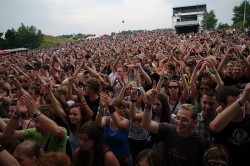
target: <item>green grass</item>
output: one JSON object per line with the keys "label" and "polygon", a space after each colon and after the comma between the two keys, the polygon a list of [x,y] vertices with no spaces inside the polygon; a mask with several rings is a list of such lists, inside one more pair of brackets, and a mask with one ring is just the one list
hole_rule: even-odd
{"label": "green grass", "polygon": [[68,42],[70,42],[74,41],[73,39],[63,38],[56,37],[48,35],[44,35],[42,45],[41,43],[40,48],[44,48],[56,46],[63,45]]}

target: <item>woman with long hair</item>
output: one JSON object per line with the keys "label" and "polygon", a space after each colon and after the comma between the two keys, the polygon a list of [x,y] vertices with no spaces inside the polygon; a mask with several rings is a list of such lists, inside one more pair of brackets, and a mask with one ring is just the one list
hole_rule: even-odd
{"label": "woman with long hair", "polygon": [[[109,96],[109,95],[104,92],[101,92],[101,97],[98,115],[97,114],[96,121],[99,127],[105,128],[104,129],[104,137],[107,144],[116,156],[121,166],[131,166],[133,165],[128,142],[128,138],[129,128],[130,124],[128,119],[125,118],[121,115],[123,114],[122,101],[116,98],[112,101],[112,100]],[[108,115],[103,116],[104,112],[104,109],[109,108],[110,108],[110,106],[114,108],[113,112],[108,112]]]}
{"label": "woman with long hair", "polygon": [[153,104],[153,115],[152,119],[155,121],[160,122],[165,122],[170,123],[171,121],[171,115],[170,111],[171,113],[168,103],[168,99],[167,95],[166,95],[162,93],[158,93],[157,96],[157,97]]}
{"label": "woman with long hair", "polygon": [[[188,97],[188,84],[184,75],[184,67],[181,67],[180,70],[180,74],[182,81],[182,86],[180,85],[178,80],[171,79],[168,84],[166,92],[166,94],[168,97],[168,104],[170,109],[170,113],[172,114],[176,114],[178,109],[180,105],[186,102]],[[159,81],[157,84],[157,91],[160,91],[160,89],[166,78],[165,74],[164,73],[166,72],[163,72],[162,76],[161,76]]]}
{"label": "woman with long hair", "polygon": [[[127,86],[123,86],[118,99],[122,100],[124,105],[128,108],[129,108],[130,126],[129,130],[128,139],[130,147],[132,158],[135,159],[138,153],[146,147],[145,144],[147,140],[149,137],[149,133],[146,129],[142,127],[142,119],[144,107],[145,105],[143,101],[143,97],[142,95],[143,91],[144,91],[142,87],[137,85],[139,84],[134,81],[131,81]],[[124,98],[124,94],[127,89],[128,91],[127,102]]]}
{"label": "woman with long hair", "polygon": [[185,88],[185,92],[184,94],[182,90],[181,89],[181,85],[180,87],[179,81],[175,80],[171,80],[168,87],[168,93],[169,101],[168,101],[171,112],[171,113],[176,114],[178,109],[180,106],[182,104],[186,102],[188,94],[188,90],[186,89]]}
{"label": "woman with long hair", "polygon": [[65,123],[69,129],[70,130],[69,141],[71,148],[71,152],[73,153],[76,148],[80,146],[80,141],[77,135],[79,129],[82,124],[91,119],[91,117],[89,113],[86,110],[82,103],[76,103],[70,106],[68,114],[67,112],[66,114],[61,105],[55,97],[52,91],[51,86],[50,84],[49,86],[48,95],[50,99],[56,113]]}
{"label": "woman with long hair", "polygon": [[87,121],[89,122],[86,122],[80,127],[78,135],[79,135],[80,141],[80,147],[76,149],[73,155],[73,158],[74,166],[111,166],[109,165],[115,166],[119,166],[119,162],[118,161],[113,153],[104,142],[104,139],[102,130],[96,123],[92,121]]}

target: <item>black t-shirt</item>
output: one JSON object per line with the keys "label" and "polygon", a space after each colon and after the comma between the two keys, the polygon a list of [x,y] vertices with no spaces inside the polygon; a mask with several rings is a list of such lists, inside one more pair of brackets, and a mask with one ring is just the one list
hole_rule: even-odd
{"label": "black t-shirt", "polygon": [[199,135],[195,133],[191,136],[192,137],[186,138],[182,137],[177,133],[175,125],[170,124],[166,123],[160,123],[158,135],[163,141],[164,142],[162,147],[163,147],[161,156],[162,160],[162,166],[200,166],[204,165],[203,160],[203,155],[206,149],[208,148],[209,144],[206,139]]}
{"label": "black t-shirt", "polygon": [[211,133],[214,135],[216,144],[222,144],[228,148],[231,156],[233,165],[231,166],[249,166],[250,164],[250,119],[250,115],[246,115],[245,119],[243,121],[235,123],[234,122],[230,122],[221,132],[217,133]]}
{"label": "black t-shirt", "polygon": [[157,84],[160,78],[160,75],[154,72],[155,73],[153,73],[149,75],[152,81],[154,81],[155,79],[156,83]]}
{"label": "black t-shirt", "polygon": [[229,86],[233,85],[239,88],[241,84],[248,83],[249,81],[249,79],[247,77],[243,76],[240,78],[236,80],[237,79],[232,79],[234,78],[228,75],[226,75],[225,79],[223,81],[225,85],[225,86]]}
{"label": "black t-shirt", "polygon": [[91,101],[88,95],[87,97],[85,94],[85,99],[87,104],[92,111],[93,111],[94,115],[92,116],[92,120],[95,120],[97,112],[98,112],[98,109],[100,101],[100,97],[99,97],[95,100]]}

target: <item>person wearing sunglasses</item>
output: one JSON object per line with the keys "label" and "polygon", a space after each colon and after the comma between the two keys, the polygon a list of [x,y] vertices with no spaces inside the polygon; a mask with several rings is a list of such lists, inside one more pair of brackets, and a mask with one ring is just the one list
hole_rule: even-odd
{"label": "person wearing sunglasses", "polygon": [[183,74],[182,74],[183,86],[183,91],[179,83],[179,81],[175,80],[171,80],[168,87],[169,104],[169,107],[171,111],[171,113],[176,114],[178,109],[180,105],[186,102],[188,95],[188,86]]}

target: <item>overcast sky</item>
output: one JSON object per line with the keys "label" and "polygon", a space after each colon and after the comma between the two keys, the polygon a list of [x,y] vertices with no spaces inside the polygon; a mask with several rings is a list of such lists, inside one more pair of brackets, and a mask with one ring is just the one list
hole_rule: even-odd
{"label": "overcast sky", "polygon": [[[39,29],[45,34],[56,36],[64,34],[81,33],[85,34],[89,33],[98,35],[103,34],[109,34],[112,32],[118,32],[124,30],[135,30],[144,29],[151,30],[161,28],[172,28],[172,7],[201,4],[207,4],[207,11],[214,10],[219,23],[220,22],[232,24],[233,10],[232,10],[234,6],[238,6],[245,0],[0,0],[0,32],[6,32],[6,30],[12,28],[16,29],[23,23],[27,26],[33,25]],[[125,23],[121,23],[123,19]]]}

